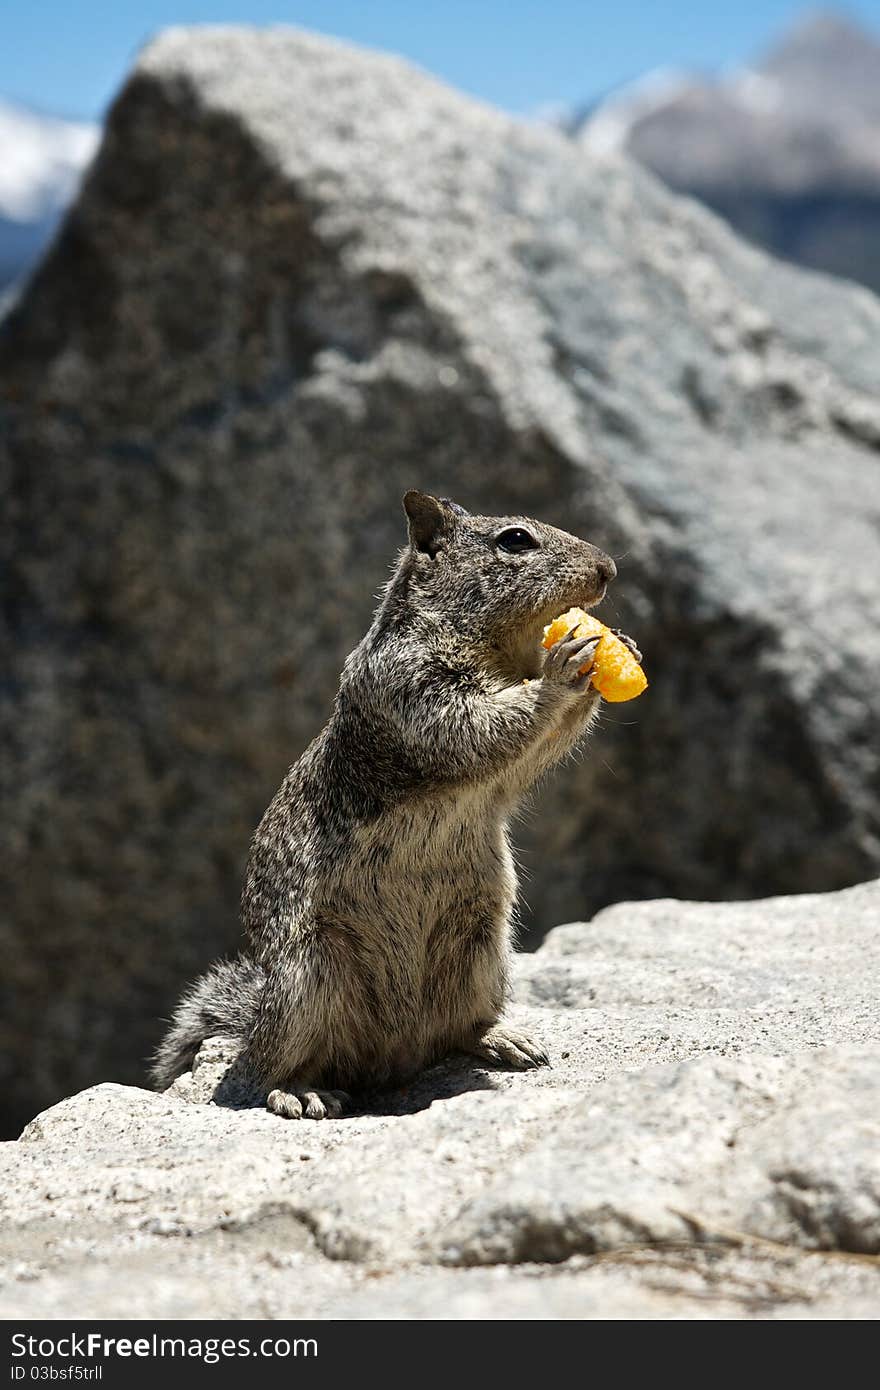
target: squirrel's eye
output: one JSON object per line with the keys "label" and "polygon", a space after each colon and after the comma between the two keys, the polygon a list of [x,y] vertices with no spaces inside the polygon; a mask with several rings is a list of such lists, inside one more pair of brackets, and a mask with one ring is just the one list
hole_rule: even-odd
{"label": "squirrel's eye", "polygon": [[496,544],[502,549],[511,553],[520,553],[539,548],[539,544],[533,535],[523,528],[507,528],[496,537]]}

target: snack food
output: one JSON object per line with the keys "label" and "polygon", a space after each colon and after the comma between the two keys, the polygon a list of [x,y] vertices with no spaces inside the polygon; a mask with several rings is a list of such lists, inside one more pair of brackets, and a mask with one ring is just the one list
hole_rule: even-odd
{"label": "snack food", "polygon": [[642,668],[626,644],[600,621],[580,608],[573,608],[554,619],[544,630],[543,646],[548,649],[575,627],[574,636],[580,638],[602,634],[594,656],[592,685],[608,702],[624,702],[635,698],[642,693],[648,684]]}

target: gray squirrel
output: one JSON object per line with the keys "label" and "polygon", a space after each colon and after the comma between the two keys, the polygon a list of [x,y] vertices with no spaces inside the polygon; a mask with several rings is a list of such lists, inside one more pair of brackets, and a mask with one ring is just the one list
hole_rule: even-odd
{"label": "gray squirrel", "polygon": [[615,562],[595,546],[533,518],[473,516],[449,500],[411,490],[403,497],[410,536],[367,634],[346,660],[330,720],[289,772],[255,832],[242,895],[242,920],[247,943],[242,955],[215,964],[184,994],[153,1063],[154,1082],[162,1089],[190,1067],[201,1042],[218,1033],[241,1042],[241,1062],[256,1080],[271,1112],[289,1118],[339,1116],[350,1104],[349,1092],[402,1081],[453,1050],[517,1070],[548,1064],[541,1044],[501,1019],[507,995],[517,881],[507,822],[525,792],[584,737],[600,704],[589,670],[598,638],[574,639],[571,632],[545,652],[542,627],[570,606],[594,606],[616,574]]}

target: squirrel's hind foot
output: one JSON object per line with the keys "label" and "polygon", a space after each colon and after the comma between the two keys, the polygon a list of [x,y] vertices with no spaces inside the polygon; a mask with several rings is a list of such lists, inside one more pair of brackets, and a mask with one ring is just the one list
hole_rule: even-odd
{"label": "squirrel's hind foot", "polygon": [[327,1118],[339,1118],[351,1104],[351,1098],[346,1092],[339,1090],[316,1090],[291,1086],[290,1089],[275,1088],[268,1096],[266,1103],[268,1111],[287,1119],[297,1119],[304,1118],[316,1120]]}
{"label": "squirrel's hind foot", "polygon": [[512,1027],[504,1025],[494,1025],[485,1031],[474,1044],[467,1049],[472,1054],[486,1061],[517,1070],[523,1070],[550,1065],[550,1059],[544,1048],[527,1035]]}

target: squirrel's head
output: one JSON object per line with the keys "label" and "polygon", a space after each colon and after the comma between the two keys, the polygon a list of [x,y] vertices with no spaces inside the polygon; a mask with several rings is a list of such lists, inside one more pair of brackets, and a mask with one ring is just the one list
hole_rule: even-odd
{"label": "squirrel's head", "polygon": [[473,516],[451,500],[411,490],[402,499],[410,527],[407,566],[423,607],[473,641],[484,642],[511,659],[516,669],[527,675],[540,669],[540,644],[544,626],[572,605],[587,608],[599,603],[617,570],[613,559],[593,545],[562,530],[530,518]]}

